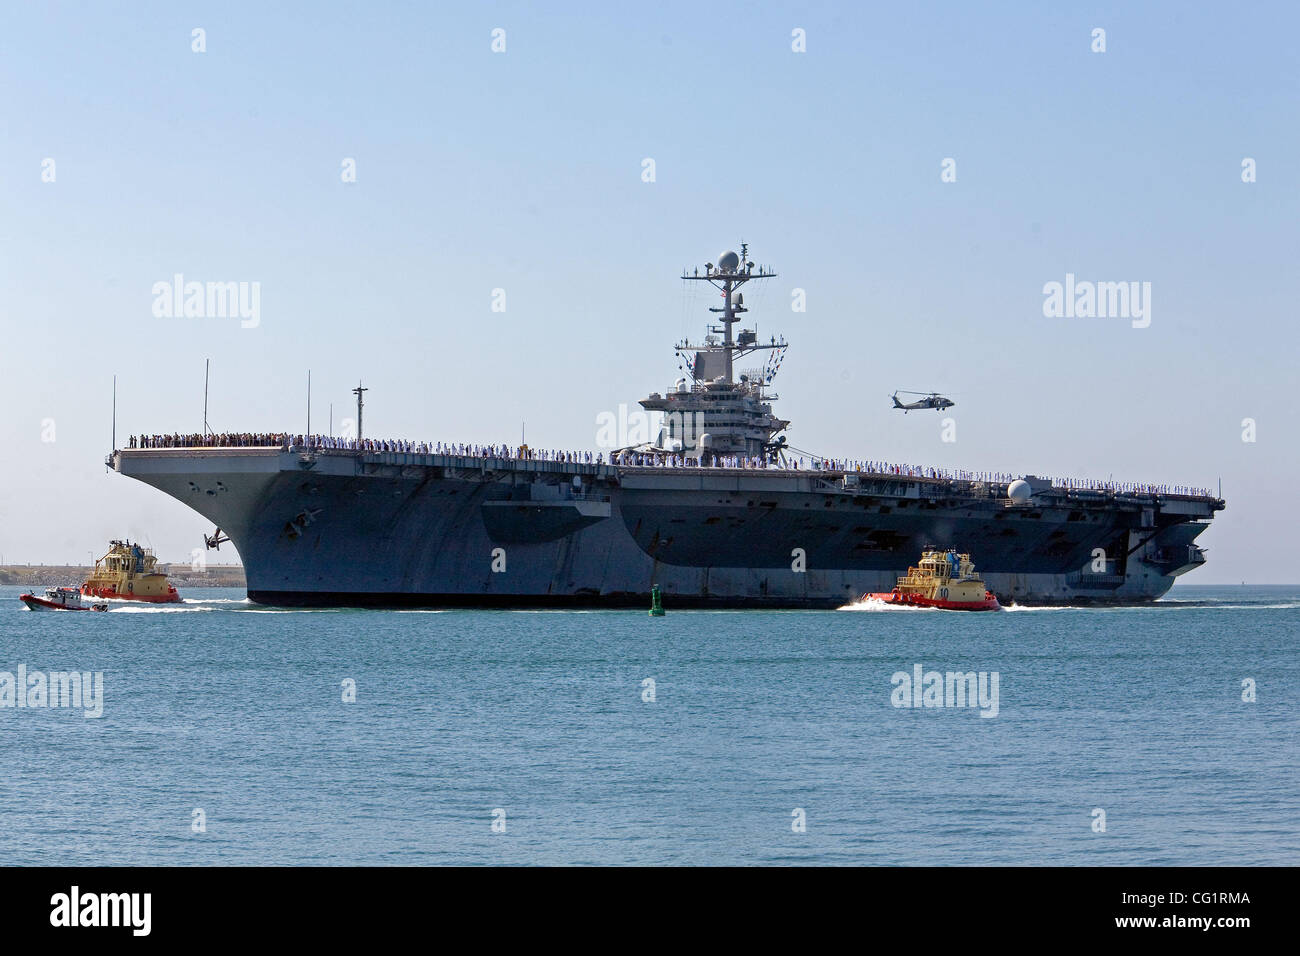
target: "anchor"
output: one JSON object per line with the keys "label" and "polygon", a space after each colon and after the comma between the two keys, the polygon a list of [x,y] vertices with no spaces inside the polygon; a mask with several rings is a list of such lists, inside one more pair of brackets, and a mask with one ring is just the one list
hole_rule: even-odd
{"label": "anchor", "polygon": [[286,523],[285,530],[289,537],[295,539],[300,536],[307,526],[311,524],[322,509],[308,509],[301,512],[293,519]]}

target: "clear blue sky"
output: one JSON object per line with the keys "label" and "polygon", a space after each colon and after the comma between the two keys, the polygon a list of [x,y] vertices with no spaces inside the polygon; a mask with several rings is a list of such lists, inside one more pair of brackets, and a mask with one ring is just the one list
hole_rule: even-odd
{"label": "clear blue sky", "polygon": [[[1300,221],[1300,18],[1293,4],[743,4],[299,4],[271,11],[262,4],[11,4],[0,30],[0,362],[10,409],[0,420],[0,552],[6,561],[78,561],[123,533],[153,542],[165,560],[185,559],[207,525],[155,490],[105,473],[111,374],[119,374],[119,434],[200,429],[204,358],[213,360],[210,421],[218,429],[303,429],[306,369],[314,373],[314,424],[345,414],[358,378],[368,384],[367,433],[437,440],[516,442],[524,418],[533,445],[592,448],[597,414],[664,388],[678,375],[671,343],[701,334],[710,300],[675,277],[743,240],[781,276],[747,298],[762,335],[783,331],[792,344],[776,384],[793,444],[825,454],[1032,473],[1222,485],[1230,506],[1203,537],[1211,561],[1188,582],[1296,580],[1300,573],[1256,570],[1266,547],[1297,540],[1297,225]],[[1070,272],[1082,279],[1152,283],[1152,326],[1138,330],[1122,319],[1045,319],[1042,286]],[[237,319],[154,318],[152,286],[178,272],[193,280],[261,283],[261,326],[244,330]],[[957,442],[940,441],[940,415],[892,413],[887,396],[896,389],[940,389],[956,398]],[[1244,417],[1258,420],[1258,442],[1240,441]],[[957,183],[939,181],[944,157],[957,160]],[[357,183],[340,182],[343,158],[356,158]],[[1241,182],[1242,158],[1257,160],[1258,182]],[[1090,52],[1092,28],[1106,29],[1106,53]],[[794,287],[807,289],[808,312],[790,310]],[[807,53],[791,52],[792,29],[807,31]],[[507,312],[491,312],[492,289],[506,289]],[[206,30],[206,53],[191,52],[193,28]],[[506,30],[506,53],[490,51],[495,27]],[[643,158],[656,160],[656,182],[641,181]],[[55,159],[56,182],[41,182],[43,159]]]}

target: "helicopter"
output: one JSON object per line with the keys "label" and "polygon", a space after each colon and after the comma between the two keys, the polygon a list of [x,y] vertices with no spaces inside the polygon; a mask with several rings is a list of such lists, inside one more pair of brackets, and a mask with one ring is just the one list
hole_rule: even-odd
{"label": "helicopter", "polygon": [[[918,409],[933,409],[940,411],[955,405],[953,401],[934,392],[926,393],[903,390],[899,390],[894,393],[892,397],[894,408],[901,409],[905,412]],[[897,397],[899,393],[906,394],[919,395],[924,396],[913,402],[903,403]]]}

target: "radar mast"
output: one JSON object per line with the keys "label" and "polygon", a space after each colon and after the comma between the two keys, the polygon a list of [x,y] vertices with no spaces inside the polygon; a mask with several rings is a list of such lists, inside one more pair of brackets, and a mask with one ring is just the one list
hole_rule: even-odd
{"label": "radar mast", "polygon": [[[706,263],[702,275],[697,268],[690,273],[683,271],[682,280],[708,282],[721,291],[724,299],[724,307],[710,307],[709,312],[722,315],[722,327],[710,326],[710,332],[724,334],[721,348],[716,346],[692,347],[684,342],[677,348],[681,352],[702,352],[721,353],[723,383],[734,384],[734,359],[740,354],[746,354],[761,348],[773,349],[776,345],[758,347],[756,339],[738,344],[733,336],[733,326],[740,315],[748,311],[743,304],[743,296],[738,290],[751,280],[775,278],[777,274],[749,260],[747,243],[742,242],[740,255],[730,250],[723,252],[718,258],[718,264]],[[693,377],[699,378],[692,369]]]}

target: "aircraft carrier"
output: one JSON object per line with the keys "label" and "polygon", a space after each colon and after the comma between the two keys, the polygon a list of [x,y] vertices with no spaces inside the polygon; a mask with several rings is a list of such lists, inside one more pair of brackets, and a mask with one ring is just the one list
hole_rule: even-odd
{"label": "aircraft carrier", "polygon": [[[717,287],[720,304],[703,343],[676,346],[688,377],[640,402],[646,410],[663,413],[663,428],[652,441],[598,455],[543,456],[527,448],[481,450],[357,439],[342,441],[300,436],[214,445],[212,436],[113,450],[109,466],[187,504],[218,527],[208,545],[230,538],[244,562],[249,597],[259,603],[290,606],[646,606],[652,585],[659,585],[667,608],[834,608],[870,592],[889,591],[926,548],[959,549],[977,560],[987,585],[1004,604],[1130,604],[1156,600],[1181,575],[1206,561],[1195,540],[1225,503],[1206,491],[1139,485],[1060,483],[1028,475],[1006,481],[943,475],[933,470],[798,459],[785,439],[790,423],[774,415],[770,387],[787,345],[744,328],[743,285],[775,274],[751,261],[744,246],[681,277]],[[738,373],[737,359],[765,354],[764,365]]]}

